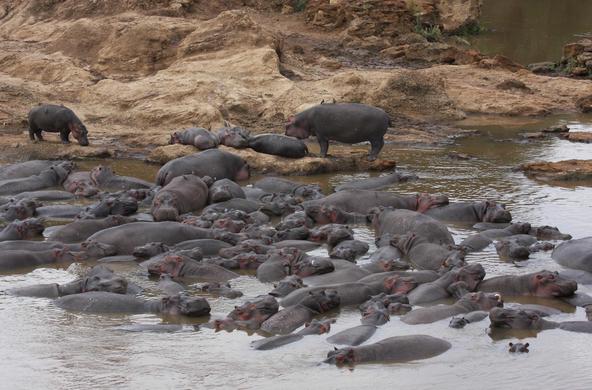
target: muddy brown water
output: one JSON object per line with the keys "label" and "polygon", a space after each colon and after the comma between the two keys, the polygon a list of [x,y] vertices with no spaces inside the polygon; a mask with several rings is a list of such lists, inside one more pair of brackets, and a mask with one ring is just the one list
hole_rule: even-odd
{"label": "muddy brown water", "polygon": [[592,0],[483,0],[481,23],[488,31],[470,40],[478,49],[487,54],[503,54],[524,65],[535,62],[550,61],[557,61],[561,58],[563,45],[581,39],[577,36],[584,34],[592,34],[592,24],[589,19],[592,14]]}
{"label": "muddy brown water", "polygon": [[[453,389],[477,386],[481,389],[509,388],[514,389],[589,389],[592,385],[590,369],[592,335],[550,330],[535,334],[529,332],[488,335],[488,318],[459,330],[448,328],[448,319],[428,325],[406,325],[396,317],[379,329],[369,342],[396,335],[428,334],[444,338],[453,344],[450,351],[432,359],[404,364],[359,365],[352,370],[319,363],[333,347],[325,341],[327,336],[308,336],[302,341],[271,351],[253,351],[248,344],[262,336],[242,332],[216,333],[209,329],[194,330],[192,325],[200,320],[164,318],[154,315],[93,315],[62,311],[49,300],[0,295],[0,388],[96,389],[113,388],[123,389],[206,388],[357,389],[370,386],[376,388]],[[592,146],[555,139],[526,143],[517,142],[517,133],[561,123],[582,131],[592,131],[592,117],[580,116],[517,121],[500,118],[474,118],[461,123],[464,127],[478,130],[480,135],[459,140],[451,146],[440,148],[403,148],[387,145],[383,153],[398,158],[400,169],[416,172],[421,180],[390,187],[389,191],[406,194],[419,191],[447,193],[452,200],[495,199],[505,202],[517,221],[554,225],[578,238],[591,235],[592,189],[579,183],[552,185],[531,180],[511,169],[523,162],[543,159],[592,158]],[[527,261],[517,264],[500,261],[490,246],[485,251],[469,255],[469,261],[481,261],[489,275],[524,273],[542,269],[561,269],[550,258],[550,253],[537,254]],[[74,279],[74,275],[60,267],[35,269],[27,273],[0,276],[0,291],[17,286],[53,282],[62,283]],[[238,300],[209,298],[213,317],[222,317],[237,304],[271,289],[271,284],[261,284],[252,276],[244,275],[231,283],[246,295]],[[158,167],[137,161],[93,161],[80,163],[82,169],[101,163],[112,164],[118,173],[152,179]],[[149,279],[135,264],[111,264],[111,268],[145,288],[143,296],[158,297],[157,281]],[[160,322],[185,324],[185,330],[177,333],[129,333],[113,330],[114,326],[130,324],[155,324]],[[309,177],[293,177],[298,181],[319,183],[328,191],[334,186],[348,181],[370,177],[369,173],[340,173]],[[550,304],[564,311],[551,320],[585,320],[584,310],[555,302],[522,298],[521,302]],[[359,324],[360,314],[349,308],[328,315],[337,319],[331,334]],[[529,355],[512,355],[507,352],[507,343],[520,337],[531,344]],[[356,226],[356,237],[370,243],[373,251],[373,233],[367,226]],[[468,227],[450,226],[457,242],[473,231]],[[446,156],[452,151],[474,155],[477,159],[465,161],[452,160]],[[592,292],[589,286],[580,286],[581,291]],[[507,298],[510,307],[516,299]],[[315,252],[326,255],[325,248]]]}

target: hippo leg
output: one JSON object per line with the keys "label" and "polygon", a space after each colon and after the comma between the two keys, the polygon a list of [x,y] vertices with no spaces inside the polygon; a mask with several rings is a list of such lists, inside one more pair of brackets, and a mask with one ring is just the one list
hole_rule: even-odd
{"label": "hippo leg", "polygon": [[370,141],[371,145],[371,149],[369,154],[368,157],[368,161],[375,161],[378,156],[380,152],[384,145],[384,141],[382,137],[378,138],[377,138]]}
{"label": "hippo leg", "polygon": [[62,144],[68,144],[70,143],[69,138],[70,131],[69,130],[65,131],[61,130],[63,131],[60,131],[60,137]]}
{"label": "hippo leg", "polygon": [[35,134],[37,138],[38,141],[42,141],[44,140],[42,136],[42,130],[40,129],[38,130],[37,130]]}
{"label": "hippo leg", "polygon": [[329,143],[328,139],[322,137],[318,135],[317,134],[317,139],[319,143],[320,147],[320,153],[323,158],[327,157],[328,147],[329,147]]}

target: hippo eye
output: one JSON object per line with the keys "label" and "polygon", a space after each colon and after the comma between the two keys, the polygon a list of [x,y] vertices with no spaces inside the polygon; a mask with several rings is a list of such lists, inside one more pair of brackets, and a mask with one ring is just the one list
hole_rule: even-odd
{"label": "hippo eye", "polygon": [[502,297],[501,295],[496,293],[494,296],[495,297],[497,301],[501,301]]}

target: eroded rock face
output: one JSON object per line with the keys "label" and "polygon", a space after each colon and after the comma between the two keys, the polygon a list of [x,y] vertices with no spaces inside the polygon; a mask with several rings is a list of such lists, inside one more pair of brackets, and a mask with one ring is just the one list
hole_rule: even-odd
{"label": "eroded rock face", "polygon": [[540,180],[555,181],[589,180],[592,176],[592,160],[564,160],[566,161],[552,162],[538,162],[523,164],[520,168],[526,174]]}

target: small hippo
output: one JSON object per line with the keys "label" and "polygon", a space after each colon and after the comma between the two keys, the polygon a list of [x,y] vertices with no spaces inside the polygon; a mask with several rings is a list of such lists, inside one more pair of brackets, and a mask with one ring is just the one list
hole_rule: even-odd
{"label": "small hippo", "polygon": [[308,149],[305,143],[298,139],[277,134],[262,134],[250,138],[248,146],[257,152],[267,154],[291,158],[302,158],[308,154]]}
{"label": "small hippo", "polygon": [[375,161],[384,144],[384,136],[391,123],[390,118],[384,110],[363,104],[351,103],[339,103],[337,104],[321,104],[308,109],[290,118],[285,131],[286,135],[301,139],[305,139],[312,135],[316,136],[320,146],[321,156],[326,158],[330,140],[351,144],[367,141],[371,142],[371,150],[368,157],[368,161]]}
{"label": "small hippo", "polygon": [[35,136],[38,141],[43,141],[42,131],[51,132],[59,132],[62,144],[70,144],[69,135],[71,133],[81,146],[89,146],[87,129],[81,121],[71,109],[61,105],[44,104],[33,108],[28,114],[29,134],[31,140],[35,142]]}
{"label": "small hippo", "polygon": [[528,353],[529,351],[529,343],[521,344],[523,343],[514,343],[510,342],[509,345],[509,352],[516,353]]}
{"label": "small hippo", "polygon": [[219,140],[217,136],[206,129],[202,128],[191,128],[178,132],[172,133],[170,139],[169,144],[173,144],[192,145],[201,150],[215,148],[219,145]]}
{"label": "small hippo", "polygon": [[219,140],[220,144],[238,149],[247,148],[249,145],[250,133],[248,130],[238,127],[225,127],[218,130],[216,134]]}

